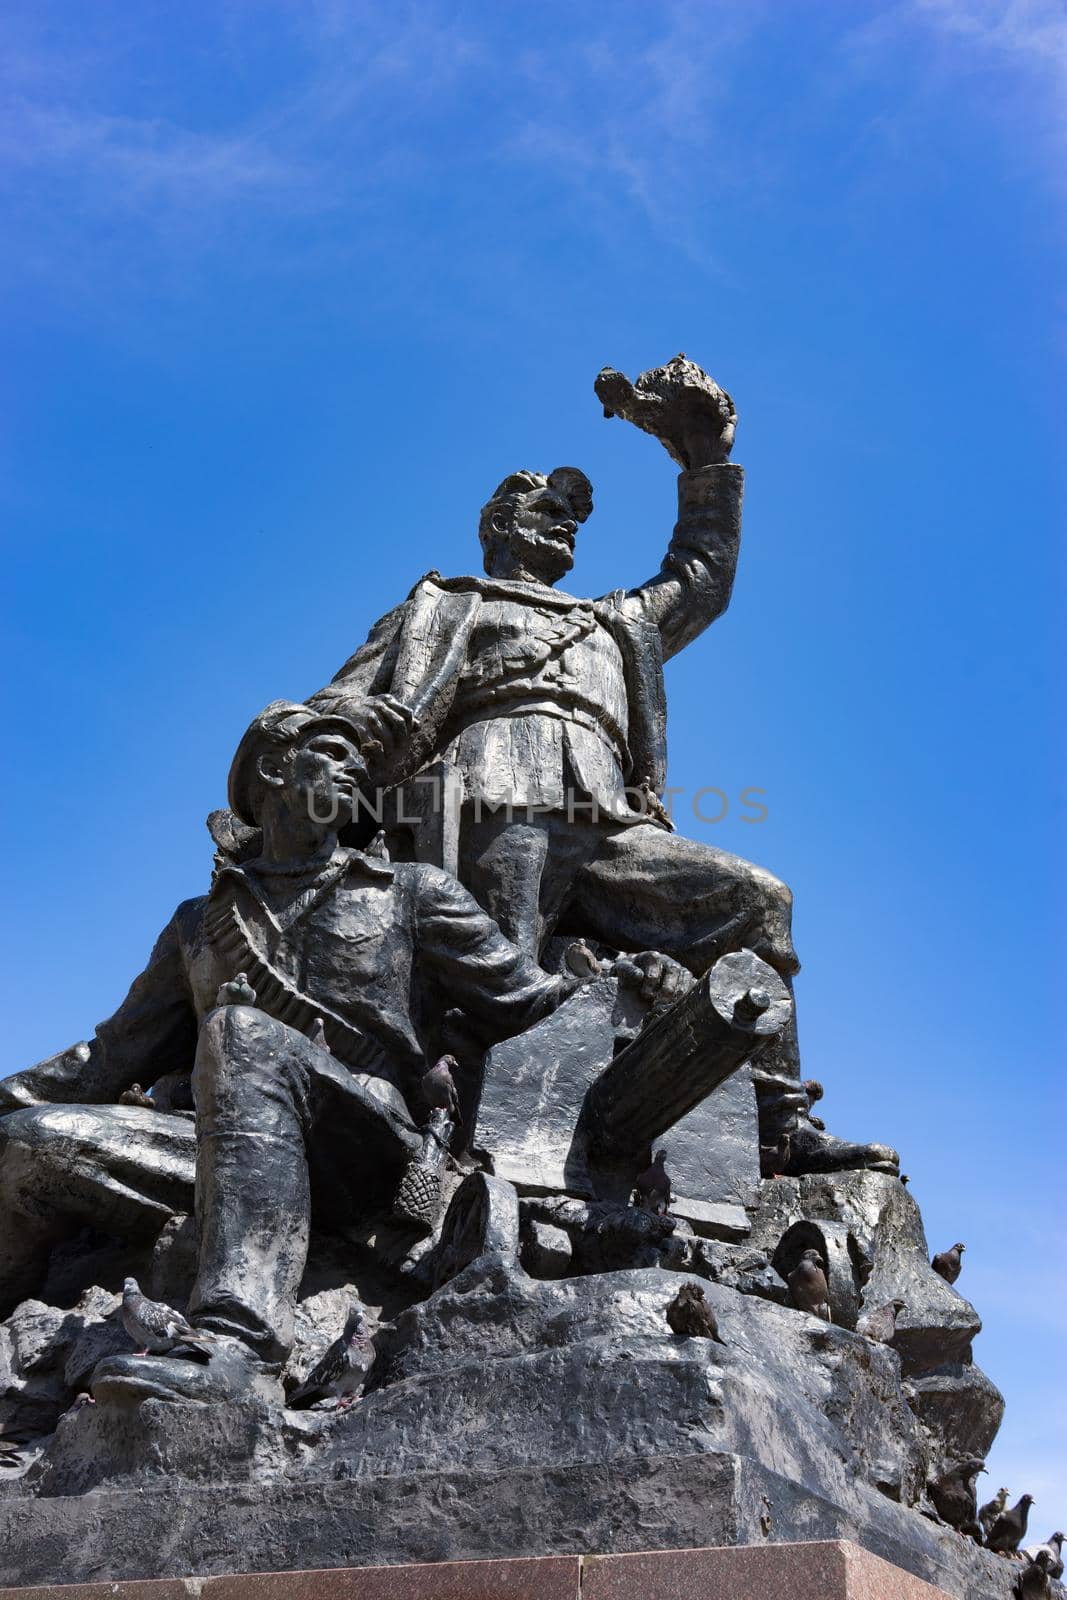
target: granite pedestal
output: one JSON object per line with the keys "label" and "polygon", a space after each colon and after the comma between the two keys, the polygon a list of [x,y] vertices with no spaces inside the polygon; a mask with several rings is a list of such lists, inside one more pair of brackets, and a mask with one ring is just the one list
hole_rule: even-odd
{"label": "granite pedestal", "polygon": [[940,1600],[944,1592],[845,1541],[789,1545],[661,1551],[620,1555],[571,1556],[222,1576],[205,1579],[171,1579],[0,1590],[0,1600],[166,1600],[360,1600],[635,1600],[791,1600]]}

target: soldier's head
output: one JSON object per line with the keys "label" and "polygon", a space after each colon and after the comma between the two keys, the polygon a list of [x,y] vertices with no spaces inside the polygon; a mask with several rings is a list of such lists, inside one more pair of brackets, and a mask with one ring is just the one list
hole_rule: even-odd
{"label": "soldier's head", "polygon": [[283,813],[325,826],[340,827],[351,818],[359,790],[367,784],[368,770],[360,746],[358,730],[339,715],[321,716],[304,704],[276,700],[255,718],[241,739],[229,773],[229,804],[238,819],[251,826],[263,825],[267,813]]}
{"label": "soldier's head", "polygon": [[491,577],[533,579],[552,585],[572,568],[577,528],[592,513],[592,487],[586,475],[574,467],[558,467],[547,475],[528,471],[514,472],[502,481],[481,511],[479,530],[485,570]]}

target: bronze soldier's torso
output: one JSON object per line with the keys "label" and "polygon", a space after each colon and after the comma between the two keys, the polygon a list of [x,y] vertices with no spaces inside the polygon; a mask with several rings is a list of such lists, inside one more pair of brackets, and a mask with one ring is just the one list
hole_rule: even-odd
{"label": "bronze soldier's torso", "polygon": [[623,791],[628,715],[622,656],[614,636],[596,617],[592,602],[559,597],[561,604],[538,604],[538,590],[531,588],[531,600],[487,598],[479,611],[446,733],[446,757],[460,769],[469,795],[479,794],[493,804],[510,798],[517,804],[563,808],[568,787],[612,805]]}

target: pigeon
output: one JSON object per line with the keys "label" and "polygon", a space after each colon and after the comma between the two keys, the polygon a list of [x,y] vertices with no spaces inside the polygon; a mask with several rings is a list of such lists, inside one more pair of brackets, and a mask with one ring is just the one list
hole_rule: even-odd
{"label": "pigeon", "polygon": [[356,1399],[372,1362],[374,1352],[371,1338],[367,1333],[361,1309],[357,1303],[350,1310],[342,1333],[329,1347],[288,1401],[290,1408],[306,1408],[320,1400],[336,1397],[337,1409],[344,1409]]}
{"label": "pigeon", "polygon": [[895,1299],[861,1317],[857,1324],[857,1332],[874,1342],[891,1344],[896,1332],[896,1318],[905,1308],[906,1303],[900,1298]]}
{"label": "pigeon", "polygon": [[901,1173],[899,1176],[899,1181],[903,1187],[908,1187],[910,1180],[908,1174]]}
{"label": "pigeon", "polygon": [[1040,1547],[1035,1557],[1026,1556],[1028,1564],[1015,1581],[1013,1590],[1016,1600],[1052,1600],[1053,1591],[1051,1584],[1054,1563],[1050,1551],[1045,1547]]}
{"label": "pigeon", "polygon": [[445,1110],[451,1122],[459,1121],[459,1106],[457,1090],[451,1070],[459,1065],[456,1056],[445,1054],[421,1078],[422,1092],[431,1110]]}
{"label": "pigeon", "polygon": [[133,1082],[119,1097],[119,1104],[129,1106],[136,1106],[151,1109],[155,1108],[154,1102],[149,1093],[145,1092],[139,1083]]}
{"label": "pigeon", "polygon": [[949,1284],[954,1285],[960,1275],[962,1264],[962,1254],[966,1248],[963,1243],[956,1243],[949,1250],[936,1254],[933,1258],[931,1263],[933,1270]]}
{"label": "pigeon", "polygon": [[222,867],[250,860],[258,856],[262,850],[262,833],[260,829],[243,823],[227,808],[212,810],[205,821],[216,847],[215,864],[216,872]]}
{"label": "pigeon", "polygon": [[1050,1533],[1044,1544],[1027,1544],[1023,1554],[1035,1563],[1042,1550],[1048,1550],[1049,1559],[1048,1574],[1049,1578],[1062,1578],[1064,1574],[1064,1533]]}
{"label": "pigeon", "polygon": [[865,1289],[873,1273],[875,1264],[873,1257],[860,1244],[851,1234],[848,1241],[848,1249],[855,1276],[861,1289]]}
{"label": "pigeon", "polygon": [[786,1132],[779,1137],[773,1153],[773,1158],[767,1164],[775,1169],[767,1175],[773,1177],[786,1176],[792,1159],[792,1139],[790,1133]]}
{"label": "pigeon", "polygon": [[179,1344],[197,1345],[215,1343],[215,1336],[193,1328],[181,1314],[164,1303],[151,1300],[144,1296],[135,1278],[127,1277],[124,1282],[121,1316],[123,1326],[137,1347],[139,1354],[167,1354]]}
{"label": "pigeon", "polygon": [[637,1175],[635,1185],[638,1206],[653,1215],[663,1216],[668,1213],[672,1197],[671,1182],[665,1167],[666,1151],[662,1148],[655,1153],[652,1164]]}
{"label": "pigeon", "polygon": [[808,1099],[808,1122],[819,1131],[825,1131],[825,1122],[819,1117],[813,1114],[813,1108],[824,1096],[824,1090],[822,1085],[818,1080],[808,1079],[803,1082],[802,1087]]}
{"label": "pigeon", "polygon": [[233,980],[220,985],[216,997],[216,1006],[236,1005],[254,1006],[257,998],[256,992],[249,983],[246,972],[239,971]]}
{"label": "pigeon", "polygon": [[603,970],[602,965],[586,941],[580,939],[568,946],[564,953],[564,960],[569,971],[576,977],[584,981],[591,981],[600,975]]}
{"label": "pigeon", "polygon": [[1043,1551],[1047,1552],[1050,1558],[1048,1571],[1051,1578],[1059,1580],[1063,1576],[1064,1566],[1062,1547],[1065,1537],[1064,1533],[1058,1531],[1053,1533],[1045,1543],[1026,1547],[1023,1552],[1032,1562],[1037,1560],[1039,1553]]}
{"label": "pigeon", "polygon": [[1002,1511],[994,1522],[987,1539],[988,1548],[1002,1554],[1013,1554],[1017,1552],[1026,1532],[1029,1511],[1034,1499],[1030,1494],[1024,1494],[1013,1508]]}
{"label": "pigeon", "polygon": [[332,1053],[326,1038],[324,1019],[320,1016],[315,1016],[308,1030],[307,1036],[310,1042],[327,1053]]}
{"label": "pigeon", "polygon": [[1007,1487],[1001,1487],[990,1501],[981,1506],[978,1513],[978,1519],[982,1529],[983,1535],[987,1538],[995,1521],[1006,1506],[1009,1491]]}
{"label": "pigeon", "polygon": [[646,775],[640,782],[637,788],[641,798],[639,809],[642,815],[670,832],[675,832],[675,826],[670,814],[657,791],[650,775]]}
{"label": "pigeon", "polygon": [[714,1313],[706,1301],[704,1288],[699,1285],[687,1282],[683,1284],[674,1298],[666,1308],[666,1319],[672,1331],[677,1335],[706,1337],[719,1344],[726,1343],[720,1337]]}
{"label": "pigeon", "polygon": [[964,1457],[947,1468],[937,1480],[932,1480],[929,1485],[930,1497],[943,1520],[962,1534],[969,1536],[981,1544],[981,1530],[978,1520],[976,1497],[976,1480],[978,1475],[986,1470],[981,1458]]}
{"label": "pigeon", "polygon": [[810,1313],[828,1322],[832,1321],[829,1299],[829,1287],[823,1262],[819,1252],[814,1248],[803,1251],[797,1266],[788,1276],[788,1284],[794,1305],[799,1309]]}

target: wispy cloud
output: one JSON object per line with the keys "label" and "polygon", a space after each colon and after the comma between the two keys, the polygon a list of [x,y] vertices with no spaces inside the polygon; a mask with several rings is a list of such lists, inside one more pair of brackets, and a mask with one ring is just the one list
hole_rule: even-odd
{"label": "wispy cloud", "polygon": [[884,125],[927,121],[931,112],[952,102],[963,87],[982,86],[974,101],[988,122],[1000,130],[1000,146],[1010,160],[1040,171],[1043,181],[1063,182],[1063,147],[1067,142],[1067,11],[1060,0],[896,0],[847,30],[842,41],[842,56],[866,67],[868,80],[884,73],[889,52],[908,52],[911,91],[905,101],[887,110]]}
{"label": "wispy cloud", "polygon": [[987,50],[1021,58],[1026,63],[1049,71],[1058,82],[1067,84],[1067,14],[1060,0],[914,0],[916,12],[958,39]]}
{"label": "wispy cloud", "polygon": [[11,106],[6,135],[0,141],[0,155],[11,174],[26,171],[74,174],[117,209],[165,199],[177,205],[204,204],[296,188],[306,173],[298,161],[273,150],[253,132],[231,135],[200,133],[162,119],[141,119],[71,107],[22,101]]}
{"label": "wispy cloud", "polygon": [[[202,242],[214,219],[232,224],[282,210],[287,217],[330,211],[358,192],[393,179],[405,146],[400,126],[415,97],[422,111],[453,90],[477,54],[473,43],[435,17],[433,9],[390,12],[364,5],[310,4],[269,14],[269,8],[231,7],[215,45],[217,79],[214,104],[191,87],[185,96],[159,71],[157,103],[136,114],[128,103],[151,101],[151,76],[139,59],[148,42],[116,30],[110,49],[78,41],[62,50],[24,25],[9,45],[0,113],[0,181],[36,222],[51,218],[81,224],[136,214],[144,229],[173,237],[185,221],[193,239]],[[252,76],[243,57],[249,40],[265,23],[278,29],[273,41],[285,65],[265,93],[235,95],[236,110],[226,117],[225,79]]]}
{"label": "wispy cloud", "polygon": [[[1011,119],[1033,82],[1064,87],[1067,17],[1053,0],[891,0],[855,22],[847,8],[838,23],[759,0],[740,8],[683,0],[575,14],[551,5],[528,30],[510,8],[463,9],[435,0],[386,8],[375,0],[230,0],[178,61],[148,21],[121,7],[75,18],[59,41],[28,6],[23,18],[0,22],[6,81],[0,103],[0,179],[16,240],[6,270],[64,275],[75,258],[80,271],[130,277],[143,267],[155,285],[185,283],[221,248],[247,272],[314,271],[318,262],[378,248],[386,257],[411,197],[430,192],[453,204],[465,184],[516,207],[524,173],[555,192],[571,226],[605,238],[639,226],[700,269],[722,272],[713,211],[725,199],[743,208],[771,205],[814,178],[798,166],[797,144],[832,122],[848,92],[863,99],[860,121],[885,147],[912,142],[945,76],[987,68],[996,75]],[[785,75],[771,95],[758,70],[768,40],[805,42],[804,71]],[[1062,132],[1067,95],[1048,93],[1046,121]],[[895,90],[885,80],[886,41],[901,55]]]}
{"label": "wispy cloud", "polygon": [[995,85],[992,98],[1022,150],[1043,163],[1044,174],[1062,188],[1067,147],[1067,10],[1061,0],[915,0],[919,15],[941,32],[948,46],[986,68]]}
{"label": "wispy cloud", "polygon": [[763,4],[711,12],[706,5],[676,0],[649,11],[650,22],[638,30],[619,31],[610,13],[594,23],[578,49],[570,51],[563,72],[559,52],[548,45],[525,50],[517,65],[524,87],[525,112],[517,121],[507,143],[508,154],[553,172],[564,191],[581,200],[594,219],[621,198],[661,236],[705,266],[709,265],[706,229],[701,226],[703,208],[723,191],[753,180],[762,153],[750,146],[740,161],[734,141],[733,68],[768,16]]}

